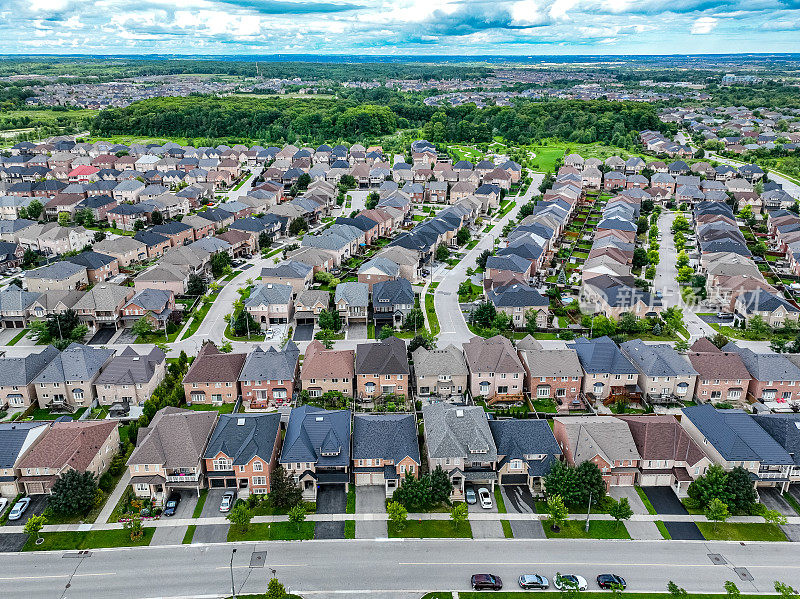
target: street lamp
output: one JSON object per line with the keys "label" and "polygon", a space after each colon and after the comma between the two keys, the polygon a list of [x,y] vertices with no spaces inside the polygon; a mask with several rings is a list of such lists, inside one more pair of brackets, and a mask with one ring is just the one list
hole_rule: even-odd
{"label": "street lamp", "polygon": [[236,599],[233,570],[233,562],[234,556],[237,550],[234,547],[232,550],[230,562],[231,587],[232,599]]}

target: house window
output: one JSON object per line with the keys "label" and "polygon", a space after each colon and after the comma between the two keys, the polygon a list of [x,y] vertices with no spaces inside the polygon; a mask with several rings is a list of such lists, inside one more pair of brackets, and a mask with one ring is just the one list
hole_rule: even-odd
{"label": "house window", "polygon": [[255,472],[259,472],[263,471],[263,463],[259,461],[257,461],[253,463],[253,469]]}
{"label": "house window", "polygon": [[264,476],[254,476],[253,478],[252,476],[252,481],[253,485],[260,486],[265,486],[266,484],[266,477]]}
{"label": "house window", "polygon": [[224,471],[232,469],[232,460],[227,458],[218,458],[213,461],[213,470],[218,471]]}

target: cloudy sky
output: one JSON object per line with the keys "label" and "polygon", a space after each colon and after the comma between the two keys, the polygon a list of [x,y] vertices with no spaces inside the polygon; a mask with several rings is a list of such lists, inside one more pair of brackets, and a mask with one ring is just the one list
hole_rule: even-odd
{"label": "cloudy sky", "polygon": [[800,52],[800,0],[520,0],[0,0],[0,53],[50,53],[115,54],[160,53],[185,54],[268,54],[291,53],[352,54],[676,54],[744,52]]}

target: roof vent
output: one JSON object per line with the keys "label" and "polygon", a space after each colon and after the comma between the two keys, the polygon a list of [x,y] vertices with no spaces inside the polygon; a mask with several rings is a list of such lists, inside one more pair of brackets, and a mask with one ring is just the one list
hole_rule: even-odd
{"label": "roof vent", "polygon": [[270,289],[272,289],[273,286],[270,282],[268,285],[267,283],[267,288]]}
{"label": "roof vent", "polygon": [[317,416],[315,419],[316,422],[322,422],[324,419],[324,417],[322,416]]}
{"label": "roof vent", "polygon": [[133,361],[137,361],[141,358],[138,356],[136,356],[132,358]]}
{"label": "roof vent", "polygon": [[237,426],[243,426],[245,423],[245,418],[238,418],[237,421]]}
{"label": "roof vent", "polygon": [[457,409],[456,412],[456,417],[461,418],[464,416],[464,411],[461,409]]}

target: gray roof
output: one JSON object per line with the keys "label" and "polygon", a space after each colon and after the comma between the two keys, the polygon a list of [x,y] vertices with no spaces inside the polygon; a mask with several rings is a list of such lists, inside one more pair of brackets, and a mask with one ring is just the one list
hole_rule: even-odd
{"label": "gray roof", "polygon": [[576,465],[600,455],[607,462],[612,463],[616,460],[639,460],[640,456],[627,423],[612,416],[580,416],[576,417],[556,417],[556,422],[563,425],[566,430],[570,447]]}
{"label": "gray roof", "polygon": [[437,349],[429,350],[422,346],[418,347],[412,354],[415,368],[415,372],[417,376],[445,374],[453,376],[460,375],[468,375],[468,370],[465,358],[463,352],[451,344],[443,349]]}
{"label": "gray roof", "polygon": [[752,377],[760,382],[775,381],[800,381],[800,369],[791,361],[784,356],[779,354],[756,353],[748,348],[740,347],[733,343],[728,343],[721,351],[738,353]]}
{"label": "gray roof", "polygon": [[24,291],[15,285],[10,285],[4,289],[0,290],[0,312],[17,311],[21,311],[26,309],[30,306],[40,297],[40,293]]}
{"label": "gray roof", "polygon": [[637,365],[646,376],[689,376],[698,375],[697,371],[692,367],[690,362],[675,350],[670,344],[645,344],[640,338],[621,343],[621,348],[634,365]]}
{"label": "gray roof", "polygon": [[231,458],[234,466],[248,464],[254,457],[258,457],[269,465],[280,430],[280,413],[268,413],[227,414],[221,415],[216,427],[209,441],[203,457],[207,459],[215,458],[220,452]]}
{"label": "gray roof", "polygon": [[718,410],[710,404],[704,404],[681,409],[684,415],[727,461],[758,461],[765,464],[793,464],[794,460],[781,445],[777,442],[747,414],[741,410]]}
{"label": "gray roof", "polygon": [[405,342],[393,336],[384,340],[372,343],[358,344],[356,349],[355,374],[409,374],[409,367],[407,357],[407,350]]}
{"label": "gray roof", "polygon": [[164,363],[166,357],[163,351],[154,347],[148,354],[140,355],[129,345],[119,354],[113,358],[103,370],[95,382],[96,385],[107,384],[130,384],[147,383],[151,381],[159,364]]}
{"label": "gray roof", "polygon": [[280,459],[280,463],[313,462],[319,467],[348,467],[350,463],[350,426],[351,414],[350,410],[330,411],[308,405],[304,405],[291,411],[287,427]]}
{"label": "gray roof", "polygon": [[800,414],[788,414],[765,413],[754,415],[755,422],[760,426],[793,457],[795,465],[800,465]]}
{"label": "gray roof", "polygon": [[107,283],[96,285],[78,300],[74,306],[74,310],[105,311],[112,311],[118,307],[123,301],[124,303],[133,289],[129,287],[124,287]]}
{"label": "gray roof", "polygon": [[349,306],[355,306],[366,307],[369,303],[369,289],[367,283],[349,282],[343,282],[336,287],[334,301],[336,303],[343,299]]}
{"label": "gray roof", "polygon": [[92,270],[100,268],[109,264],[117,260],[117,259],[111,256],[93,251],[86,251],[67,258],[68,261]]}
{"label": "gray roof", "polygon": [[410,282],[402,277],[397,279],[378,282],[373,285],[373,306],[380,304],[395,305],[413,305],[415,295]]}
{"label": "gray roof", "polygon": [[92,347],[72,342],[67,348],[51,361],[47,365],[38,376],[34,377],[34,383],[52,383],[76,381],[91,381],[108,359],[114,354],[113,350]]}
{"label": "gray roof", "polygon": [[248,354],[238,380],[243,381],[265,380],[270,381],[293,381],[296,373],[300,351],[291,339],[279,352],[274,346],[270,346],[266,351],[257,346]]}
{"label": "gray roof", "polygon": [[282,304],[286,304],[291,301],[293,291],[291,285],[277,284],[268,283],[257,285],[254,287],[250,295],[245,301],[245,307],[254,307],[262,305]]}
{"label": "gray roof", "polygon": [[526,285],[518,284],[513,284],[502,287],[495,290],[490,290],[487,295],[488,299],[497,307],[518,307],[549,306],[549,299],[541,295],[538,290]]}
{"label": "gray roof", "polygon": [[417,433],[416,420],[414,414],[355,414],[353,421],[353,445],[352,456],[354,460],[361,459],[377,458],[394,461],[395,465],[406,457],[410,457],[417,464],[421,464]]}
{"label": "gray roof", "polygon": [[527,420],[512,419],[508,420],[489,420],[489,426],[497,448],[497,453],[507,459],[525,459],[525,455],[536,455],[543,454],[553,456],[558,456],[562,454],[551,428],[546,420]]}
{"label": "gray roof", "polygon": [[495,462],[497,458],[497,451],[494,439],[489,428],[487,416],[483,408],[479,406],[453,407],[442,403],[423,405],[423,418],[426,442],[430,459],[462,457],[469,461]]}
{"label": "gray roof", "polygon": [[169,300],[172,294],[170,291],[160,289],[146,288],[138,293],[127,303],[125,307],[133,304],[149,311],[159,311],[163,309]]}
{"label": "gray roof", "polygon": [[163,464],[166,468],[197,467],[218,416],[217,411],[192,411],[168,406],[158,411],[153,418],[148,427],[139,429],[137,437],[137,446],[128,460],[127,464]]}
{"label": "gray roof", "polygon": [[587,373],[636,374],[639,373],[629,360],[609,337],[604,336],[596,339],[589,340],[583,337],[579,338],[573,343],[567,346],[576,350],[582,367]]}
{"label": "gray roof", "polygon": [[262,268],[261,277],[299,278],[303,279],[308,276],[313,267],[302,262],[291,260],[286,260],[274,266]]}
{"label": "gray roof", "polygon": [[59,355],[59,351],[52,345],[48,345],[43,351],[36,353],[32,353],[24,357],[6,357],[0,358],[0,386],[14,386],[23,387],[31,383],[35,377],[37,377],[48,364]]}
{"label": "gray roof", "polygon": [[553,349],[543,350],[537,341],[538,346],[524,347],[524,340],[533,337],[528,336],[517,344],[522,361],[527,365],[527,369],[533,378],[540,377],[582,377],[583,373],[577,353],[574,349]]}
{"label": "gray roof", "polygon": [[21,453],[29,448],[42,431],[35,429],[48,428],[51,423],[43,422],[8,422],[6,423],[0,423],[0,468],[6,469],[10,469],[14,467]]}
{"label": "gray roof", "polygon": [[25,272],[25,278],[32,279],[45,279],[64,280],[82,271],[86,272],[86,267],[69,261],[58,261],[46,266]]}
{"label": "gray roof", "polygon": [[370,269],[376,269],[388,276],[393,277],[397,277],[399,274],[399,267],[397,264],[386,258],[378,256],[362,264],[358,270],[358,274],[361,274]]}

